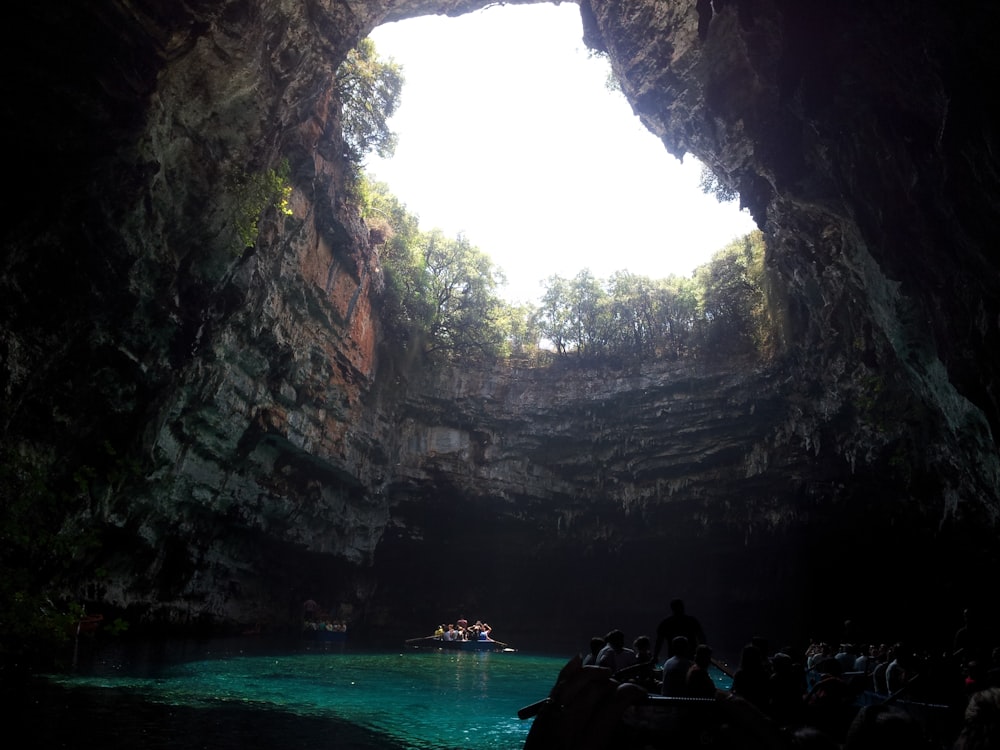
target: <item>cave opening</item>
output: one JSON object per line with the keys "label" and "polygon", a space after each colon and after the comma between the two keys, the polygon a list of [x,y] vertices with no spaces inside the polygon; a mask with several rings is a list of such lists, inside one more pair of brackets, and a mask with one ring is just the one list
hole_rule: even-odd
{"label": "cave opening", "polygon": [[578,5],[540,3],[486,8],[457,17],[423,16],[385,24],[370,33],[380,57],[402,65],[405,80],[399,110],[389,123],[399,139],[394,156],[387,159],[371,156],[365,167],[419,217],[423,229],[439,228],[452,237],[461,232],[493,258],[508,278],[504,293],[512,302],[536,302],[543,281],[554,274],[568,279],[585,268],[601,279],[623,270],[650,277],[688,276],[723,246],[757,228],[749,213],[737,201],[721,202],[702,186],[706,168],[690,154],[678,161],[640,120],[619,89],[606,58],[586,48]]}

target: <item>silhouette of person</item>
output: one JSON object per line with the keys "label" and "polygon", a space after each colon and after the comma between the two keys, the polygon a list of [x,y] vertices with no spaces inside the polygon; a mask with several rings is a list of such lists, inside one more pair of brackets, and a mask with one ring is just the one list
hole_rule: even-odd
{"label": "silhouette of person", "polygon": [[953,750],[993,750],[1000,745],[1000,688],[990,688],[975,693],[971,696],[966,707],[960,732],[953,746]]}
{"label": "silhouette of person", "polygon": [[695,650],[693,664],[688,671],[686,681],[686,693],[689,697],[712,698],[716,696],[716,687],[709,671],[712,657],[712,649],[706,644],[699,644]]}
{"label": "silhouette of person", "polygon": [[653,651],[653,661],[657,662],[663,645],[667,647],[667,659],[673,655],[672,646],[674,639],[679,636],[685,637],[692,652],[699,645],[707,642],[704,632],[700,623],[696,618],[686,613],[684,601],[676,597],[670,603],[671,614],[660,622],[657,628],[655,645]]}
{"label": "silhouette of person", "polygon": [[651,692],[660,692],[661,686],[654,673],[654,663],[651,659],[651,641],[648,636],[640,635],[633,642],[633,647],[637,661],[629,667],[619,670],[615,675],[615,679],[622,681],[629,681],[639,685]]}
{"label": "silhouette of person", "polygon": [[621,630],[615,629],[607,634],[605,638],[606,644],[598,654],[597,661],[598,666],[609,668],[613,674],[636,663],[635,651],[625,646],[625,635]]}
{"label": "silhouette of person", "polygon": [[907,711],[893,705],[875,704],[862,707],[853,720],[847,732],[844,750],[883,750],[887,748],[899,748],[899,750],[921,750],[929,747],[928,737],[920,721]]}
{"label": "silhouette of person", "polygon": [[662,684],[661,693],[666,696],[682,697],[687,695],[687,683],[688,673],[694,663],[691,658],[693,654],[690,643],[685,636],[676,636],[671,643],[672,655],[664,663],[662,671]]}
{"label": "silhouette of person", "polygon": [[595,636],[590,639],[589,652],[583,659],[582,663],[584,666],[591,665],[597,665],[597,661],[598,655],[603,647],[606,645],[605,639],[599,636]]}
{"label": "silhouette of person", "polygon": [[956,631],[953,641],[953,655],[965,662],[976,660],[985,660],[989,655],[989,650],[985,643],[978,618],[974,610],[968,608],[963,611],[963,625]]}
{"label": "silhouette of person", "polygon": [[777,652],[772,659],[772,670],[769,680],[770,704],[769,712],[772,718],[783,726],[800,724],[803,704],[803,697],[806,691],[804,673],[789,654],[782,652]]}
{"label": "silhouette of person", "polygon": [[733,676],[731,692],[736,695],[748,701],[762,711],[769,711],[769,676],[764,667],[764,660],[758,647],[752,644],[747,644],[742,650],[739,665]]}

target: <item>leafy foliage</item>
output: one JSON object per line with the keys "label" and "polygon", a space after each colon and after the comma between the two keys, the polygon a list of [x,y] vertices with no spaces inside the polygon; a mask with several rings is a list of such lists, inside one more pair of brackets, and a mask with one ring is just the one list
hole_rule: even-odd
{"label": "leafy foliage", "polygon": [[762,349],[771,342],[772,336],[764,289],[764,244],[761,232],[755,232],[731,243],[717,253],[708,264],[698,269],[696,276],[700,289],[699,314],[706,323],[705,343],[710,346],[735,352]]}
{"label": "leafy foliage", "polygon": [[373,41],[367,38],[360,41],[355,49],[349,52],[346,58],[337,70],[336,81],[337,90],[342,104],[342,131],[349,159],[359,164],[367,153],[374,152],[384,158],[390,157],[396,148],[397,136],[390,130],[388,122],[398,107],[404,80],[401,66],[391,60],[383,60],[378,55]]}
{"label": "leafy foliage", "polygon": [[66,517],[77,501],[76,494],[69,488],[56,489],[52,478],[41,465],[38,457],[30,458],[13,450],[4,450],[0,457],[0,495],[4,500],[0,505],[0,653],[0,657],[35,660],[44,659],[46,651],[54,651],[68,641],[73,613],[53,604],[50,597],[69,579],[75,561],[86,555],[96,545],[96,538],[89,534],[73,534],[62,528]]}
{"label": "leafy foliage", "polygon": [[241,244],[237,249],[239,251],[255,245],[259,232],[258,223],[262,213],[271,206],[283,215],[292,215],[289,203],[291,195],[291,186],[289,182],[290,166],[287,159],[282,161],[277,169],[268,169],[262,172],[248,173],[240,169],[229,176],[228,186],[234,195],[235,213],[233,219]]}
{"label": "leafy foliage", "polygon": [[670,277],[658,280],[621,270],[603,283],[586,270],[569,280],[556,275],[547,279],[538,318],[540,334],[549,341],[557,354],[581,357],[612,356],[636,359],[673,358],[711,352],[739,353],[763,349],[774,342],[764,289],[764,244],[761,232],[755,232],[719,251],[708,264],[700,268],[692,278]]}
{"label": "leafy foliage", "polygon": [[[423,354],[473,358],[496,357],[519,348],[522,352],[526,346],[523,336],[528,327],[526,322],[518,320],[511,307],[499,297],[498,290],[505,282],[503,274],[487,255],[461,234],[454,239],[446,237],[440,230],[420,231],[416,220],[383,184],[364,180],[361,185],[362,215],[375,227],[383,241],[380,258],[385,277],[385,305],[390,318],[386,323],[402,344],[418,347]],[[515,344],[513,331],[517,327],[520,338]]]}
{"label": "leafy foliage", "polygon": [[690,278],[676,277],[654,279],[623,270],[602,281],[586,268],[570,278],[554,275],[545,280],[539,306],[512,307],[497,296],[504,280],[501,270],[463,235],[450,239],[438,230],[425,232],[383,183],[364,181],[359,194],[363,215],[381,242],[380,256],[385,278],[384,306],[388,328],[401,344],[427,355],[443,355],[451,359],[509,357],[539,359],[540,350],[551,350],[553,357],[573,357],[581,360],[610,357],[638,360],[768,352],[775,347],[778,337],[766,294],[763,234],[757,231],[727,245]]}
{"label": "leafy foliage", "polygon": [[720,203],[728,203],[736,200],[740,197],[739,192],[736,188],[722,181],[716,173],[706,165],[702,165],[699,188],[706,194],[714,196]]}

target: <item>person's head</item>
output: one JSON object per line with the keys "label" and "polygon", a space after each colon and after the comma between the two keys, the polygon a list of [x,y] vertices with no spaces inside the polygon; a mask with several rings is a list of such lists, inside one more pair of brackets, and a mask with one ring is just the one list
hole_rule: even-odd
{"label": "person's head", "polygon": [[590,641],[590,652],[595,655],[604,647],[605,643],[605,639],[598,636],[593,636]]}
{"label": "person's head", "polygon": [[650,637],[643,635],[636,638],[633,643],[633,648],[638,652],[648,652],[651,648]]}
{"label": "person's head", "polygon": [[695,648],[694,659],[695,664],[703,668],[708,668],[711,664],[713,651],[707,644],[700,644]]}
{"label": "person's head", "polygon": [[928,739],[923,726],[917,718],[903,709],[892,705],[876,704],[862,707],[858,712],[848,730],[843,750],[885,750],[889,748],[896,750],[926,750],[928,746]]}
{"label": "person's head", "polygon": [[791,674],[794,668],[794,664],[792,658],[787,653],[779,652],[774,655],[772,660],[773,668],[775,674],[781,676]]}
{"label": "person's head", "polygon": [[621,650],[624,646],[625,636],[622,630],[614,629],[607,633],[605,639],[606,643],[616,650]]}
{"label": "person's head", "polygon": [[840,745],[827,734],[813,727],[801,727],[793,732],[790,741],[790,747],[796,750],[840,750]]}
{"label": "person's head", "polygon": [[691,658],[692,654],[691,644],[685,636],[675,636],[671,642],[671,651],[673,655],[682,658]]}
{"label": "person's head", "polygon": [[741,653],[739,665],[739,670],[758,672],[762,671],[763,667],[763,657],[758,647],[751,643],[744,646]]}
{"label": "person's head", "polygon": [[965,710],[962,728],[952,750],[996,750],[1000,745],[1000,688],[990,688],[972,694]]}

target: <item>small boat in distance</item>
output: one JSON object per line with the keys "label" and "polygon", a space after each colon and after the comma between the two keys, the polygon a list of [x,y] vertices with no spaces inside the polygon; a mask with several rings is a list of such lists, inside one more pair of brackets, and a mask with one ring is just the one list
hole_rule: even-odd
{"label": "small boat in distance", "polygon": [[490,652],[513,652],[517,650],[503,642],[491,639],[463,640],[446,640],[441,636],[435,635],[409,639],[404,642],[408,648],[444,650]]}

